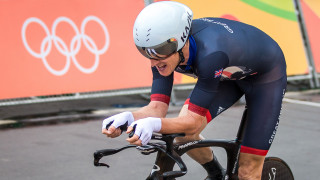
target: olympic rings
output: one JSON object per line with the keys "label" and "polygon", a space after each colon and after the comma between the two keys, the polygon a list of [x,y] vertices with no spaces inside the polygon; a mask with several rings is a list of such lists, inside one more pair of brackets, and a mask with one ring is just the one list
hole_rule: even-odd
{"label": "olympic rings", "polygon": [[[97,68],[99,64],[100,59],[100,55],[104,54],[107,50],[109,46],[110,40],[108,31],[105,25],[98,17],[94,16],[87,16],[82,22],[80,29],[80,31],[72,20],[66,17],[59,17],[54,21],[52,26],[51,33],[45,23],[41,20],[35,17],[28,18],[24,23],[22,27],[22,40],[25,47],[30,54],[35,57],[42,60],[46,68],[53,74],[57,76],[61,76],[65,74],[69,69],[72,60],[75,65],[81,72],[89,74],[94,72]],[[26,29],[30,23],[36,23],[40,25],[44,30],[47,36],[42,40],[39,53],[31,49],[27,41],[26,36]],[[89,21],[94,21],[99,24],[103,31],[105,36],[105,43],[103,47],[99,50],[93,39],[89,36],[85,34],[85,30],[86,26]],[[53,69],[48,63],[46,58],[49,54],[53,43],[56,48],[62,55],[66,56],[66,62],[63,68],[59,70]],[[95,55],[95,59],[94,63],[91,67],[87,68],[80,65],[75,56],[77,55],[80,50],[81,46],[81,42],[83,42],[84,46],[93,54]],[[72,39],[69,48],[66,44],[60,37],[56,35],[57,26],[62,22],[68,23],[71,26],[75,33],[75,35]]]}

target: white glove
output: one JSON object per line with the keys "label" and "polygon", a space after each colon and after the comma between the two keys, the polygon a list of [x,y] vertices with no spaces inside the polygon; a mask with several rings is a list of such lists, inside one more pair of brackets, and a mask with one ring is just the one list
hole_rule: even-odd
{"label": "white glove", "polygon": [[153,132],[159,132],[161,129],[161,119],[159,118],[149,117],[147,118],[141,119],[132,123],[132,124],[129,126],[134,127],[136,124],[135,135],[139,136],[139,138],[142,142],[142,145],[146,145],[150,140]]}
{"label": "white glove", "polygon": [[129,126],[134,120],[134,118],[132,113],[130,112],[125,112],[115,115],[103,120],[102,126],[102,130],[107,128],[105,127],[110,124],[111,123],[112,123],[109,127],[112,125],[113,126],[116,128],[118,128],[118,127],[123,125],[127,123]]}

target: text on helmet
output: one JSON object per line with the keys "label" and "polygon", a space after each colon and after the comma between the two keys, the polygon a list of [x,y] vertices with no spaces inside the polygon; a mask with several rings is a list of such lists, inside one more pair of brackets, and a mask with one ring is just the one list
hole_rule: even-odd
{"label": "text on helmet", "polygon": [[187,19],[188,17],[188,24],[189,25],[185,26],[185,30],[182,35],[181,38],[182,42],[185,42],[185,40],[189,34],[191,26],[192,19],[192,15],[187,12],[188,16]]}

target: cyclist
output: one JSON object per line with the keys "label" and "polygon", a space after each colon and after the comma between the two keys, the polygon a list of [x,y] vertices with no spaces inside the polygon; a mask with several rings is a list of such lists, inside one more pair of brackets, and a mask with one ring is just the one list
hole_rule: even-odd
{"label": "cyclist", "polygon": [[[153,80],[150,104],[134,112],[124,112],[108,118],[103,121],[102,133],[110,137],[117,137],[122,133],[118,127],[126,123],[130,124],[127,133],[132,132],[132,127],[136,125],[135,136],[126,140],[132,144],[141,145],[147,144],[151,137],[152,132],[158,132],[167,134],[174,133],[186,133],[186,137],[176,139],[178,142],[203,139],[200,133],[211,120],[234,104],[244,95],[246,100],[248,124],[240,151],[238,179],[260,179],[264,160],[274,138],[279,122],[282,100],[286,87],[286,64],[282,50],[274,40],[262,31],[252,26],[236,21],[219,18],[208,18],[192,19],[194,13],[186,6],[177,2],[166,1],[154,3],[144,8],[137,17],[133,30],[134,42],[140,53],[150,60],[153,74]],[[174,71],[198,78],[195,86],[177,118],[165,118],[168,109],[174,76]],[[209,147],[191,150],[188,155],[204,166],[208,173],[207,180],[214,179],[221,179],[223,175],[223,170]],[[106,130],[106,125],[112,122],[111,126]]]}

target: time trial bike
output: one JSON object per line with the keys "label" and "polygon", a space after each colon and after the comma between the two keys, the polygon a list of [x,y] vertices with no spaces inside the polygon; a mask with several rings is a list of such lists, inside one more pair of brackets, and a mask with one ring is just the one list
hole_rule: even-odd
{"label": "time trial bike", "polygon": [[[204,140],[199,140],[181,143],[174,142],[174,138],[184,136],[184,134],[153,134],[151,139],[156,141],[155,142],[151,141],[146,145],[142,146],[131,145],[127,145],[121,148],[97,150],[94,154],[94,166],[105,166],[109,167],[109,165],[100,162],[101,158],[112,155],[129,148],[135,148],[145,155],[148,155],[152,153],[157,153],[156,159],[151,171],[145,180],[173,180],[187,174],[187,167],[181,157],[185,153],[190,150],[203,147],[220,147],[225,150],[227,157],[226,173],[223,178],[225,180],[238,180],[238,163],[241,145],[246,125],[246,121],[247,109],[245,109],[241,121],[236,138],[233,140],[222,139]],[[262,175],[262,180],[294,180],[293,174],[290,168],[286,162],[278,157],[266,157],[264,163]],[[121,127],[122,132],[126,130],[127,123]],[[180,168],[177,170],[173,170],[176,164]],[[133,136],[134,132],[133,130],[128,136]],[[107,127],[111,125],[111,122]]]}

